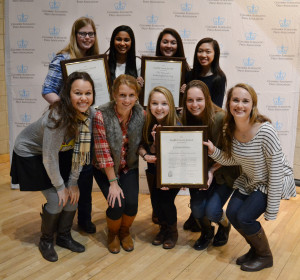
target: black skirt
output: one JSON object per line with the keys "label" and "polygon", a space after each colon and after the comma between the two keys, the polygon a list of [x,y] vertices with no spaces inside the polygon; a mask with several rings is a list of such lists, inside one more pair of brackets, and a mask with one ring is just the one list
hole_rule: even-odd
{"label": "black skirt", "polygon": [[[11,167],[10,176],[11,176],[12,184],[20,184],[20,191],[39,191],[49,189],[53,186],[43,164],[42,155],[33,156],[29,157],[22,157],[13,152]],[[66,184],[67,180],[68,181],[71,170],[72,162],[72,156],[73,150],[63,152],[59,152],[59,167],[61,176]]]}

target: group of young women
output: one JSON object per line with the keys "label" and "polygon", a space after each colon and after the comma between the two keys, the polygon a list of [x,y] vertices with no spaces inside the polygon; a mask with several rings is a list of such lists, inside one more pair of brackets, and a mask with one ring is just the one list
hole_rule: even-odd
{"label": "group of young women", "polygon": [[[226,86],[226,77],[219,65],[220,50],[217,41],[211,38],[203,38],[196,46],[192,71],[186,63],[186,83],[180,88],[183,95],[182,109],[178,117],[172,94],[166,87],[156,86],[150,93],[146,110],[139,104],[138,99],[143,80],[140,76],[140,62],[135,53],[135,37],[131,28],[124,25],[117,27],[113,32],[108,53],[109,70],[113,81],[111,101],[98,107],[95,111],[92,107],[95,97],[94,83],[86,72],[74,72],[63,82],[60,61],[99,54],[95,24],[90,18],[80,18],[73,24],[69,45],[59,52],[50,64],[48,73],[43,86],[42,94],[50,104],[48,111],[37,121],[24,129],[15,141],[11,171],[12,183],[19,184],[22,191],[41,191],[48,202],[42,206],[42,222],[39,249],[43,257],[49,261],[57,261],[58,257],[54,247],[54,237],[56,232],[56,244],[75,252],[83,252],[86,248],[71,237],[71,229],[78,203],[78,225],[84,232],[93,233],[97,230],[91,219],[91,190],[94,177],[108,203],[106,217],[108,230],[107,239],[108,250],[112,253],[118,253],[121,247],[128,252],[134,250],[134,242],[129,231],[138,211],[138,166],[139,156],[148,163],[147,175],[153,211],[153,219],[159,226],[159,230],[151,243],[171,250],[178,240],[176,198],[179,188],[156,188],[156,158],[155,135],[157,126],[179,126],[208,125],[208,142],[203,142],[208,148],[208,190],[190,189],[190,205],[192,212],[190,220],[195,221],[201,231],[200,237],[193,246],[197,250],[204,250],[212,242],[213,247],[227,244],[231,225],[242,235],[250,246],[250,251],[235,261],[244,271],[257,271],[273,265],[273,259],[266,235],[258,219],[263,212],[266,220],[276,219],[281,198],[287,199],[296,194],[293,173],[282,152],[279,140],[270,120],[257,111],[257,95],[251,86],[241,83],[229,89],[224,112],[221,108]],[[185,57],[181,38],[174,29],[166,28],[159,34],[156,50],[156,56]],[[230,197],[226,212],[222,208]],[[212,221],[218,225],[216,235]]]}

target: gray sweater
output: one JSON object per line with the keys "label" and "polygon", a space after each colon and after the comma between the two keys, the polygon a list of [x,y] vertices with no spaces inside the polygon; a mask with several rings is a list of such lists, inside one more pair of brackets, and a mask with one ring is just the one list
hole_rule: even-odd
{"label": "gray sweater", "polygon": [[[18,136],[16,139],[14,147],[14,151],[18,156],[25,157],[40,155],[43,157],[43,163],[51,182],[57,190],[62,190],[65,186],[63,179],[60,174],[59,167],[59,159],[58,155],[59,151],[67,151],[74,148],[74,139],[65,139],[65,128],[60,128],[54,129],[48,128],[54,125],[53,121],[48,119],[49,111],[47,111],[40,119],[26,127]],[[77,181],[82,168],[80,165],[77,170],[72,170],[70,174],[67,186],[77,185]],[[94,110],[92,110],[92,115],[94,114]]]}

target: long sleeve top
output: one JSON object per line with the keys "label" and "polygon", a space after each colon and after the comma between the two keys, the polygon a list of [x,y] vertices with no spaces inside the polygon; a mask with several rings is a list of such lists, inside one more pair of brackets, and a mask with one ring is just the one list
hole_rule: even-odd
{"label": "long sleeve top", "polygon": [[226,158],[223,152],[217,148],[211,156],[213,159],[223,165],[240,165],[242,170],[241,175],[234,181],[234,187],[239,189],[242,194],[249,195],[254,191],[259,190],[267,195],[267,207],[264,215],[266,219],[271,220],[276,219],[280,204],[280,199],[288,199],[293,196],[296,196],[296,192],[292,169],[288,163],[285,156],[282,151],[279,139],[275,130],[269,122],[265,122],[260,127],[257,133],[249,142],[243,143],[238,141],[234,138],[232,142],[232,155],[230,158]]}
{"label": "long sleeve top", "polygon": [[[48,116],[50,111],[47,111],[40,119],[26,127],[18,136],[16,139],[14,147],[14,151],[18,156],[25,157],[40,155],[42,155],[44,167],[52,183],[57,190],[62,190],[65,186],[64,181],[60,174],[59,167],[59,151],[66,151],[74,148],[74,138],[67,139],[65,135],[65,128],[50,129],[54,125],[52,121],[49,120]],[[69,177],[68,186],[77,185],[77,181],[82,168],[80,165],[77,170],[72,170]]]}

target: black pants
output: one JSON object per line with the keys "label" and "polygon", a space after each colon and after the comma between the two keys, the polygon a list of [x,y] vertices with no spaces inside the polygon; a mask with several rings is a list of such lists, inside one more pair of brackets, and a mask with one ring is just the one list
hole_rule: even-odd
{"label": "black pants", "polygon": [[179,188],[175,188],[167,190],[162,190],[158,188],[157,189],[156,178],[156,166],[153,164],[148,164],[148,172],[150,172],[154,177],[151,194],[151,202],[155,215],[157,215],[160,224],[161,223],[166,223],[170,225],[174,224],[177,220],[177,210],[175,204],[175,199],[180,189]]}
{"label": "black pants", "polygon": [[[126,174],[122,173],[119,179],[119,184],[122,190],[123,190],[124,198],[121,198],[121,206],[120,208],[117,198],[113,207],[108,207],[106,211],[106,215],[112,220],[116,220],[122,217],[123,213],[129,216],[133,216],[137,214],[138,208],[139,179],[138,169],[131,169]],[[101,171],[94,167],[93,170],[95,179],[102,192],[106,199],[108,195],[109,191],[110,184],[106,175]]]}
{"label": "black pants", "polygon": [[78,181],[78,186],[80,191],[80,195],[78,203],[78,223],[82,224],[86,221],[91,221],[92,201],[92,197],[93,175],[93,166],[90,164],[84,166],[80,174]]}

